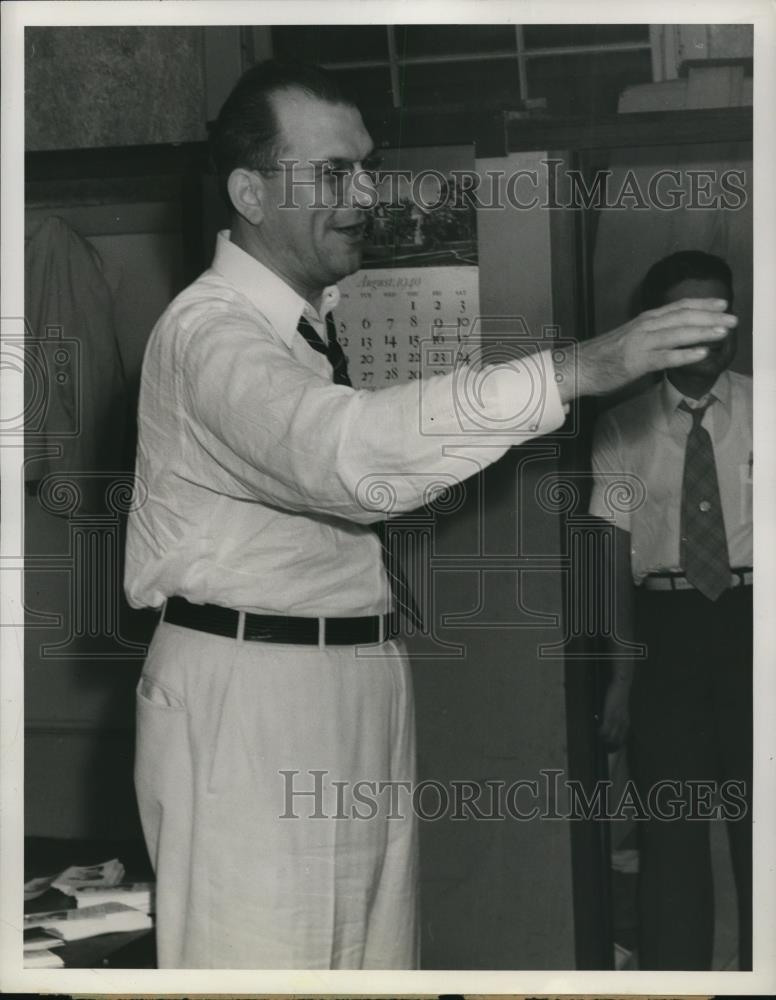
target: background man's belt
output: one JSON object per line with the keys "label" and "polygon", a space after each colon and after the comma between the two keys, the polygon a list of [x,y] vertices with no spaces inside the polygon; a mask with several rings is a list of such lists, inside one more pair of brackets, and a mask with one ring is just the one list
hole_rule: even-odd
{"label": "background man's belt", "polygon": [[380,643],[389,637],[389,616],[346,617],[340,618],[313,618],[246,613],[212,604],[194,604],[181,597],[175,596],[167,599],[162,616],[162,621],[196,630],[232,638],[241,638],[245,641],[313,645],[354,645]]}
{"label": "background man's belt", "polygon": [[[649,574],[642,580],[641,587],[646,590],[690,590],[695,589],[683,573],[665,572]],[[753,572],[750,567],[731,569],[731,587],[751,585],[753,580]]]}

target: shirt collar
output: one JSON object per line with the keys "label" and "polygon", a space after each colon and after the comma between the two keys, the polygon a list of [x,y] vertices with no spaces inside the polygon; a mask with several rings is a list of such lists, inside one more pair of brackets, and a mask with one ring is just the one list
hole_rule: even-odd
{"label": "shirt collar", "polygon": [[222,230],[218,235],[212,268],[229,282],[251,302],[290,348],[296,337],[299,319],[303,314],[309,319],[321,323],[332,309],[336,308],[340,298],[340,293],[337,285],[327,286],[323,291],[320,313],[279,276],[230,240],[230,230]]}
{"label": "shirt collar", "polygon": [[[686,398],[676,388],[664,374],[661,390],[661,398],[663,413],[666,423],[670,423],[680,404]],[[720,403],[729,415],[731,406],[731,381],[729,371],[722,372],[710,390],[708,395],[711,399]],[[692,404],[695,400],[688,400]]]}

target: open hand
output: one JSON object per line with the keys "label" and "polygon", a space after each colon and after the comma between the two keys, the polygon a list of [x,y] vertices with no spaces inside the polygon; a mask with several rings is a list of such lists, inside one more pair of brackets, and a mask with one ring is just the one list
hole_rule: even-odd
{"label": "open hand", "polygon": [[614,330],[578,344],[575,353],[569,352],[565,360],[556,366],[561,399],[565,402],[576,396],[607,394],[646,374],[693,363],[702,360],[708,353],[706,345],[722,339],[737,325],[738,319],[724,311],[728,303],[721,299],[684,299],[643,313],[633,320]]}

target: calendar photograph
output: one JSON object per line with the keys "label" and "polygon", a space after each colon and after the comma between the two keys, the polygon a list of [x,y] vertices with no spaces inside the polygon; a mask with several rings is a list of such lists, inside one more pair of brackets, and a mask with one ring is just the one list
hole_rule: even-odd
{"label": "calendar photograph", "polygon": [[[473,266],[477,264],[476,206],[465,184],[466,174],[455,162],[409,170],[395,154],[389,161],[392,166],[383,166],[387,158],[383,157],[374,174],[379,199],[368,219],[363,268],[396,267],[424,267],[454,265]],[[469,171],[474,158],[470,155]]]}
{"label": "calendar photograph", "polygon": [[475,163],[473,146],[381,150],[379,166],[373,173],[379,200],[370,214],[361,269],[340,283],[341,296],[336,318],[338,338],[347,356],[351,378],[355,387],[370,389],[416,380],[429,375],[443,375],[470,363],[478,356],[475,341],[479,311],[479,282],[476,207],[466,188],[466,177],[471,175]]}

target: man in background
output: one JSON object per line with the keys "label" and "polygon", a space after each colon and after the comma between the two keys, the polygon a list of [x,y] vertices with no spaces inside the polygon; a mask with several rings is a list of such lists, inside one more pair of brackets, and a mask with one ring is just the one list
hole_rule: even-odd
{"label": "man in background", "polygon": [[609,392],[644,373],[706,357],[705,342],[723,339],[735,323],[722,299],[674,304],[581,345],[554,366],[550,353],[480,372],[476,433],[468,441],[459,421],[455,374],[370,392],[352,389],[332,318],[339,296],[336,282],[359,268],[374,190],[365,166],[373,147],[358,111],[329,77],[311,68],[269,63],[248,70],[227,100],[211,132],[213,157],[232,210],[231,230],[219,234],[213,265],[172,303],[151,334],[144,361],[140,396],[137,476],[142,498],[129,518],[125,587],[132,606],[163,609],[138,688],[136,786],[146,840],[157,875],[157,943],[161,967],[248,968],[414,968],[417,964],[417,824],[406,802],[398,813],[391,795],[367,821],[353,813],[356,782],[411,786],[414,778],[413,697],[405,647],[390,631],[391,588],[372,523],[426,503],[429,478],[470,476],[473,462],[496,461],[510,446],[558,428],[573,395]]}
{"label": "man in background", "polygon": [[[615,512],[615,594],[619,639],[646,644],[646,659],[615,661],[604,710],[602,736],[612,745],[624,740],[630,717],[631,767],[643,802],[659,782],[680,783],[663,797],[679,803],[683,818],[652,817],[641,825],[638,966],[643,969],[711,969],[714,931],[714,904],[708,818],[708,795],[695,783],[732,783],[727,825],[738,898],[740,968],[751,968],[752,888],[751,796],[752,764],[752,378],[728,370],[736,351],[735,334],[712,347],[704,360],[671,370],[645,392],[604,413],[597,422],[593,448],[594,486],[590,512],[611,520],[612,512],[605,500],[606,488],[618,475],[629,474],[640,479],[646,494],[642,505],[630,512]],[[657,308],[689,296],[734,298],[731,270],[723,259],[698,251],[681,251],[658,261],[643,283],[643,308]]]}

